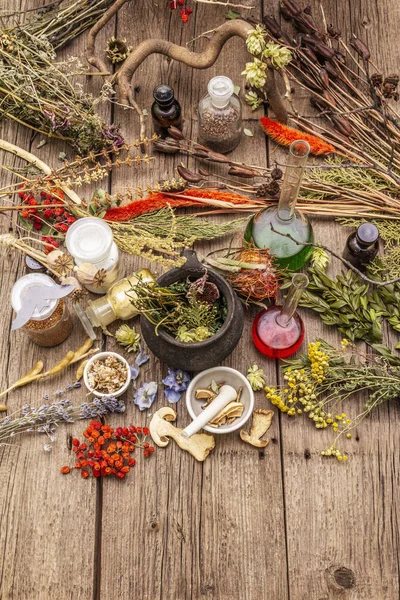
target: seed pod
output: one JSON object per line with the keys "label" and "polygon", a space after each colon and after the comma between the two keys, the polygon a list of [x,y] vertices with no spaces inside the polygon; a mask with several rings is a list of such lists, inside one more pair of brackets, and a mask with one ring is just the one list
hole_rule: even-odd
{"label": "seed pod", "polygon": [[329,24],[327,27],[327,32],[330,37],[334,39],[338,39],[341,35],[341,30],[336,27],[332,24]]}
{"label": "seed pod", "polygon": [[378,73],[373,73],[370,78],[371,82],[374,87],[379,87],[381,86],[383,82],[383,78],[382,74]]}
{"label": "seed pod", "polygon": [[326,90],[324,90],[322,94],[323,98],[329,103],[328,107],[335,106],[336,106],[336,102],[333,96]]}
{"label": "seed pod", "polygon": [[153,148],[159,152],[169,154],[175,154],[179,152],[179,148],[173,147],[165,143],[165,140],[158,140],[153,143]]}
{"label": "seed pod", "polygon": [[399,82],[399,76],[396,74],[389,74],[385,79],[383,83],[386,84],[390,84],[396,87],[398,86]]}
{"label": "seed pod", "polygon": [[277,167],[273,167],[275,168],[271,171],[271,178],[274,180],[279,180],[283,177],[283,173],[282,170]]}
{"label": "seed pod", "polygon": [[347,137],[351,136],[353,133],[352,127],[350,123],[346,118],[341,115],[338,115],[332,114],[331,117],[333,123],[336,129],[343,135]]}
{"label": "seed pod", "polygon": [[228,174],[244,178],[252,178],[258,176],[259,174],[258,172],[253,170],[235,166],[231,166],[228,171]]}
{"label": "seed pod", "polygon": [[330,83],[329,78],[329,76],[326,70],[327,69],[321,68],[319,74],[322,82],[325,87],[329,87]]}
{"label": "seed pod", "polygon": [[0,404],[0,412],[8,411],[7,410],[7,406],[4,404]]}
{"label": "seed pod", "polygon": [[269,33],[277,38],[281,37],[281,32],[279,24],[275,18],[271,15],[267,15],[263,17],[263,22],[266,28]]}
{"label": "seed pod", "polygon": [[193,172],[181,165],[177,165],[177,170],[180,176],[186,181],[192,183],[198,183],[203,180],[202,176],[198,174]]}
{"label": "seed pod", "polygon": [[336,79],[339,77],[339,73],[337,70],[330,62],[326,61],[324,64],[324,68],[327,72],[330,78],[332,79]]}
{"label": "seed pod", "polygon": [[301,14],[302,10],[299,4],[294,0],[281,0],[280,8],[283,15],[287,15],[289,16],[285,18],[292,18],[300,14]]}
{"label": "seed pod", "polygon": [[203,168],[199,168],[198,171],[200,174],[206,177],[209,176],[209,172],[205,169]]}
{"label": "seed pod", "polygon": [[303,48],[302,49],[302,53],[310,60],[315,64],[318,64],[318,59],[316,55],[312,49],[307,46]]}
{"label": "seed pod", "polygon": [[168,128],[168,132],[169,136],[175,140],[176,140],[180,141],[185,139],[185,137],[181,131],[177,127],[171,126]]}
{"label": "seed pod", "polygon": [[350,44],[357,53],[364,61],[368,61],[370,58],[370,52],[367,46],[354,34],[352,34],[352,38],[350,40]]}
{"label": "seed pod", "polygon": [[344,64],[346,63],[346,58],[345,54],[337,50],[336,52],[335,50],[335,58],[339,63]]}
{"label": "seed pod", "polygon": [[310,45],[313,47],[314,51],[322,57],[326,59],[332,59],[335,55],[335,51],[320,40],[315,40],[314,38],[310,38]]}
{"label": "seed pod", "polygon": [[222,154],[210,151],[208,154],[208,158],[213,161],[215,162],[224,163],[229,163],[230,161],[228,158],[223,155]]}

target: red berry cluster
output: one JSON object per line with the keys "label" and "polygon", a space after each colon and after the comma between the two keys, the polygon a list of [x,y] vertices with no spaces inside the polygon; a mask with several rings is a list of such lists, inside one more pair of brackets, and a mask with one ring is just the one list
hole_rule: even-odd
{"label": "red berry cluster", "polygon": [[170,0],[170,1],[169,5],[171,10],[179,9],[180,14],[182,22],[185,23],[189,20],[189,15],[193,12],[191,8],[187,8],[185,5],[186,0]]}
{"label": "red berry cluster", "polygon": [[[83,432],[86,442],[81,443],[76,437],[72,441],[72,450],[76,455],[77,460],[73,468],[81,470],[81,476],[86,479],[92,474],[96,478],[102,476],[114,476],[120,479],[124,479],[126,475],[136,463],[135,459],[131,456],[136,447],[143,448],[145,457],[149,457],[155,450],[146,440],[150,432],[148,428],[134,427],[119,427],[115,429],[98,421],[91,421],[89,427]],[[64,466],[60,472],[67,475],[70,471],[70,467]]]}
{"label": "red berry cluster", "polygon": [[[63,191],[56,188],[50,193],[44,191],[40,192],[41,199],[40,203],[34,195],[26,192],[21,189],[18,193],[23,203],[28,208],[21,210],[21,216],[32,223],[33,228],[38,231],[49,230],[53,230],[63,237],[68,230],[69,226],[73,224],[77,219],[65,209]],[[45,235],[41,240],[47,243],[46,250],[47,253],[60,246],[52,236]],[[22,183],[20,187],[24,187]]]}

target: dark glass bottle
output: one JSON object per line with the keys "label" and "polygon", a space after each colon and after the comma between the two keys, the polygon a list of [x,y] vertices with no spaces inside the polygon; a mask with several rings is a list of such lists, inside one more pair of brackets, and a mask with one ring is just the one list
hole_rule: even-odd
{"label": "dark glass bottle", "polygon": [[174,96],[174,91],[170,86],[163,84],[156,87],[153,92],[153,96],[155,100],[151,108],[151,111],[155,132],[159,135],[164,138],[168,136],[168,127],[174,126],[182,130],[181,106]]}
{"label": "dark glass bottle", "polygon": [[365,270],[367,264],[375,258],[379,250],[379,232],[376,226],[372,223],[367,222],[360,225],[356,231],[348,237],[342,257],[349,261],[353,266],[362,271]]}

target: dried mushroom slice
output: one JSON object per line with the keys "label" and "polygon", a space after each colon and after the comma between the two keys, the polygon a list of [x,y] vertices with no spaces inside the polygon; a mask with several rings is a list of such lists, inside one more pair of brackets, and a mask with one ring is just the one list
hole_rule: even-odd
{"label": "dried mushroom slice", "polygon": [[258,448],[263,448],[267,446],[270,440],[262,440],[260,439],[268,430],[271,424],[274,412],[272,410],[262,409],[258,409],[253,412],[253,419],[250,434],[243,430],[240,431],[240,436],[243,441]]}

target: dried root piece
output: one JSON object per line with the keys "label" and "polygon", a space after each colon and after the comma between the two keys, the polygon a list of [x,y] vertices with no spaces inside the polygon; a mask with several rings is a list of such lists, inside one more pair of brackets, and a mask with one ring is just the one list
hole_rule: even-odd
{"label": "dried root piece", "polygon": [[172,438],[182,450],[189,452],[195,459],[201,462],[204,461],[215,446],[215,440],[213,436],[205,433],[192,435],[190,438],[184,438],[181,434],[184,428],[177,428],[170,422],[176,420],[177,413],[171,407],[163,407],[156,412],[153,416],[149,427],[151,436],[155,444],[160,447],[166,447],[169,442],[169,438]]}
{"label": "dried root piece", "polygon": [[83,361],[82,361],[78,367],[77,369],[75,378],[77,382],[81,380],[82,379],[85,367],[88,361],[88,359],[87,359]]}
{"label": "dried root piece", "polygon": [[251,429],[249,434],[244,430],[240,430],[240,436],[243,441],[258,448],[263,448],[267,446],[270,440],[262,440],[260,439],[268,430],[271,424],[274,412],[272,410],[262,409],[258,409],[253,412],[253,419]]}

